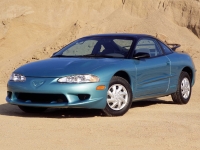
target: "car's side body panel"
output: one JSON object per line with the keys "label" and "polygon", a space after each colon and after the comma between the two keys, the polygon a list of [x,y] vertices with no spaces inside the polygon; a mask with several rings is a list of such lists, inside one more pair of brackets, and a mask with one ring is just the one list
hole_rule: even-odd
{"label": "car's side body panel", "polygon": [[194,85],[195,79],[195,74],[196,70],[192,60],[187,54],[182,53],[178,53],[174,52],[173,54],[170,54],[166,56],[170,59],[171,63],[171,75],[169,87],[169,93],[171,93],[177,90],[178,80],[181,72],[185,67],[189,67],[191,69],[192,73],[192,86]]}
{"label": "car's side body panel", "polygon": [[169,61],[165,56],[162,56],[153,58],[148,58],[137,60],[135,60],[135,64],[137,69],[136,78],[137,76],[137,81],[136,88],[137,86],[136,93],[135,97],[141,97],[141,96],[157,94],[161,94],[165,93],[168,89],[170,74],[170,66]]}

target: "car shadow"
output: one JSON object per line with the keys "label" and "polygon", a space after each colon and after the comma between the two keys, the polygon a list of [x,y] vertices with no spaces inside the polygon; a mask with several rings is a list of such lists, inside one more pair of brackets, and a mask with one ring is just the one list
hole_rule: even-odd
{"label": "car shadow", "polygon": [[18,106],[14,105],[12,105],[5,103],[7,104],[1,104],[0,107],[0,115],[10,116],[23,117],[46,118],[85,118],[99,116],[104,116],[103,112],[101,110],[93,109],[87,109],[65,108],[48,108],[45,112],[39,113],[26,113],[19,109]]}
{"label": "car shadow", "polygon": [[[35,113],[33,114],[25,113],[22,111],[16,106],[5,103],[0,105],[0,115],[10,116],[23,117],[46,118],[55,118],[59,119],[66,118],[81,118],[100,117],[106,117],[105,113],[101,110],[93,109],[84,109],[78,108],[80,109],[70,108],[50,108],[45,111],[46,112],[40,113]],[[149,100],[144,100],[133,102],[131,108],[129,109],[133,109],[137,107],[147,107],[152,105],[163,104],[174,104],[173,102],[160,100],[158,99],[147,99]]]}
{"label": "car shadow", "polygon": [[158,104],[176,104],[172,101],[166,101],[155,98],[150,98],[152,99],[146,99],[133,102],[131,108],[140,107],[145,107]]}

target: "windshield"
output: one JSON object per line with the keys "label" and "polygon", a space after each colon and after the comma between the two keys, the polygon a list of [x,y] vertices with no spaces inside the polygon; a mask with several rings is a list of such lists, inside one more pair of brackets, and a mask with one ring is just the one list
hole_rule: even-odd
{"label": "windshield", "polygon": [[128,38],[124,38],[106,37],[88,37],[86,38],[82,38],[73,42],[62,49],[58,52],[53,55],[53,57],[106,57],[121,58],[125,58],[127,55],[130,49],[133,42],[133,39]]}

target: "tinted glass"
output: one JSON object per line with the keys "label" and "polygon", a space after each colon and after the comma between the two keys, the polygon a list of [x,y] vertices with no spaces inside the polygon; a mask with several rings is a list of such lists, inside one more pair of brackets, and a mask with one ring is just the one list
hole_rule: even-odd
{"label": "tinted glass", "polygon": [[150,57],[155,57],[163,54],[161,50],[156,41],[155,41],[151,39],[143,39],[139,41],[136,46],[135,50],[135,54],[140,53],[138,52],[142,52],[149,53]]}
{"label": "tinted glass", "polygon": [[63,55],[69,56],[70,55],[74,55],[72,56],[77,55],[86,55],[91,54],[93,49],[97,42],[97,40],[88,40],[84,42],[80,42],[82,41],[76,43],[72,46],[68,48],[68,49],[63,52]]}
{"label": "tinted glass", "polygon": [[90,57],[101,56],[121,57],[125,57],[130,49],[133,42],[133,40],[131,39],[122,38],[106,37],[92,37],[88,38],[83,38],[76,41],[63,48],[63,49],[54,55],[55,57],[56,55],[63,56],[82,56],[82,57],[90,55]]}
{"label": "tinted glass", "polygon": [[159,42],[161,46],[165,53],[166,54],[171,54],[172,52],[172,50],[166,46],[166,45],[161,42]]}

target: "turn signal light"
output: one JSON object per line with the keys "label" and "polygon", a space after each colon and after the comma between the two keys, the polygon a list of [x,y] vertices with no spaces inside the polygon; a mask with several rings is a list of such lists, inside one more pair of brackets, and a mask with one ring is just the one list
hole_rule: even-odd
{"label": "turn signal light", "polygon": [[104,85],[100,85],[96,87],[96,90],[103,90],[107,87]]}

